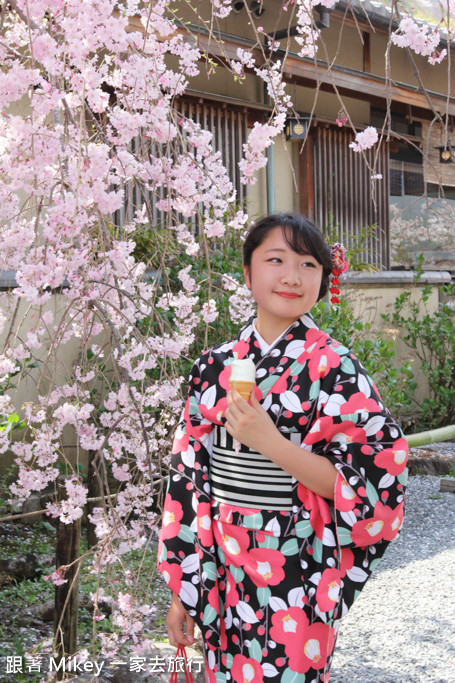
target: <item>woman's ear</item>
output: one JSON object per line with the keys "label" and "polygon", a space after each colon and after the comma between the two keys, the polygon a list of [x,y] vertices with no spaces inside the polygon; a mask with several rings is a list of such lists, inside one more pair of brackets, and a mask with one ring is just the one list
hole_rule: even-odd
{"label": "woman's ear", "polygon": [[243,263],[243,270],[245,282],[248,289],[251,289],[250,269],[250,268]]}

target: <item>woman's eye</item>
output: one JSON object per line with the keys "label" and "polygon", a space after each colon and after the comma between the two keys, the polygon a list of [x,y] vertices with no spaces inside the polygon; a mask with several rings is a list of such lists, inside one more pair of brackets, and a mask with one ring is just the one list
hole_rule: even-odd
{"label": "woman's eye", "polygon": [[268,258],[268,262],[279,263],[281,263],[281,259],[278,257],[273,257],[269,259]]}
{"label": "woman's eye", "polygon": [[315,267],[315,266],[314,262],[310,261],[309,261],[302,263],[302,266],[307,267]]}

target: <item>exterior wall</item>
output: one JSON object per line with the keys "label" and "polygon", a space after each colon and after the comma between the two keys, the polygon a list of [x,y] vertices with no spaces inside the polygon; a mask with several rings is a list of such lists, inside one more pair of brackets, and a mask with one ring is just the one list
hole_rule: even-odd
{"label": "exterior wall", "polygon": [[[317,100],[314,114],[316,116],[325,117],[335,122],[341,107],[340,101],[334,94],[321,91],[317,95]],[[354,123],[362,125],[369,125],[370,121],[370,105],[367,101],[358,100],[352,97],[343,96],[342,101],[343,105]],[[295,94],[296,109],[300,112],[310,113],[313,109],[315,94],[315,89],[299,87]]]}
{"label": "exterior wall", "polygon": [[[420,286],[415,285],[413,273],[408,271],[386,271],[379,273],[349,272],[342,277],[340,289],[343,297],[347,299],[353,309],[355,316],[365,323],[370,323],[372,331],[380,330],[384,333],[385,337],[393,340],[395,352],[395,362],[398,367],[403,360],[409,360],[412,364],[417,384],[416,394],[420,400],[428,396],[429,389],[427,379],[421,371],[421,366],[419,361],[403,340],[400,334],[400,330],[383,320],[382,315],[392,313],[395,299],[405,291],[411,290],[411,302],[420,301]],[[428,272],[423,274],[421,284],[429,284],[433,287],[426,306],[421,315],[432,314],[439,308],[439,285],[450,283],[451,279],[450,272]]]}
{"label": "exterior wall", "polygon": [[[13,378],[13,383],[18,387],[7,392],[12,396],[14,408],[21,418],[24,414],[24,407],[27,402],[36,403],[39,395],[44,395],[57,386],[62,386],[66,382],[67,370],[71,368],[79,353],[78,340],[73,340],[67,343],[59,345],[55,352],[50,351],[49,347],[42,347],[34,350],[35,359],[42,362],[42,365],[27,372],[27,376],[23,378],[19,375]],[[1,309],[8,314],[8,320],[16,320],[12,333],[24,339],[29,331],[33,331],[38,326],[37,313],[31,314],[29,305],[16,297],[13,290],[0,292],[0,299]],[[77,451],[71,427],[66,427],[63,433],[62,444],[68,457],[74,462],[84,460],[85,454]],[[47,311],[53,311],[55,318],[55,325],[59,325],[65,311],[65,299],[60,295],[55,293],[41,309],[41,314]],[[7,452],[0,457],[0,475],[4,474],[14,462],[14,454]],[[0,345],[3,349],[9,330],[10,326],[7,322],[0,337]],[[12,432],[13,438],[21,439],[25,436],[22,430]],[[2,280],[6,280],[6,275],[2,272]]]}
{"label": "exterior wall", "polygon": [[429,121],[425,121],[422,125],[422,137],[424,141],[423,149],[426,155],[424,158],[424,176],[426,182],[440,184],[447,186],[455,187],[455,165],[452,163],[440,163],[439,159],[440,155],[438,147],[444,145],[445,141],[445,132],[439,121],[431,125]]}

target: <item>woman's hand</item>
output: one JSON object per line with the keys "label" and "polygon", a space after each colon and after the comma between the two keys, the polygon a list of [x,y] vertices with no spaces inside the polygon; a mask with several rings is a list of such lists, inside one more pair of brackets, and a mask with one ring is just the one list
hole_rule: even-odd
{"label": "woman's hand", "polygon": [[172,598],[171,603],[166,620],[166,624],[170,643],[173,647],[178,647],[179,645],[190,646],[196,642],[194,635],[194,620],[189,616],[180,600],[176,594],[172,592]]}
{"label": "woman's hand", "polygon": [[293,443],[280,432],[272,419],[252,394],[251,404],[244,400],[237,391],[233,390],[227,394],[228,407],[225,412],[226,423],[225,428],[233,438],[272,461],[312,491],[330,500],[334,500],[334,489],[338,474],[334,464],[328,459]]}
{"label": "woman's hand", "polygon": [[227,395],[227,401],[228,407],[225,412],[226,423],[224,425],[229,434],[235,439],[251,449],[261,453],[268,440],[278,432],[276,425],[252,393],[249,403],[235,390],[231,390]]}

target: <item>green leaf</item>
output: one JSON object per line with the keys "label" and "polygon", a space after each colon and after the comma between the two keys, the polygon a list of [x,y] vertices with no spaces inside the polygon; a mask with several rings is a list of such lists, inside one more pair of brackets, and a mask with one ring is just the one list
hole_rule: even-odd
{"label": "green leaf", "polygon": [[367,480],[365,488],[367,496],[372,506],[374,507],[379,500],[379,497],[375,488],[369,480]]}
{"label": "green leaf", "polygon": [[207,562],[203,564],[202,570],[208,579],[212,580],[216,580],[217,574],[217,568],[215,563],[213,562]]}
{"label": "green leaf", "polygon": [[235,582],[239,583],[243,581],[245,575],[243,569],[239,567],[236,567],[230,564],[229,569]]}
{"label": "green leaf", "polygon": [[341,547],[347,546],[352,544],[351,532],[347,528],[338,526],[337,529],[337,537]]}
{"label": "green leaf", "polygon": [[397,477],[398,482],[404,486],[406,486],[408,481],[408,475],[409,471],[408,468],[404,468],[406,469],[399,475]]}
{"label": "green leaf", "polygon": [[162,551],[158,559],[159,562],[163,562],[166,561],[167,557],[167,549],[165,544],[163,543],[162,547]]}
{"label": "green leaf", "polygon": [[[342,356],[347,356],[349,353],[349,351],[345,346],[342,345],[338,346],[331,346],[330,348],[334,351],[339,355]],[[343,364],[344,360],[344,358],[341,363]]]}
{"label": "green leaf", "polygon": [[195,396],[190,396],[189,401],[189,413],[190,415],[194,415],[199,413],[199,405],[197,400]]}
{"label": "green leaf", "polygon": [[315,380],[317,381],[313,382],[310,388],[309,396],[310,400],[313,400],[318,398],[320,393],[320,387],[321,383],[320,380]]}
{"label": "green leaf", "polygon": [[252,515],[244,515],[244,523],[247,528],[254,529],[262,529],[263,525],[263,518],[262,513],[256,513]]}
{"label": "green leaf", "polygon": [[250,641],[249,652],[250,658],[254,659],[260,663],[262,660],[262,649],[260,644],[258,640],[254,639]]}
{"label": "green leaf", "polygon": [[304,683],[305,679],[305,675],[294,671],[287,667],[284,671],[280,679],[281,683]]}
{"label": "green leaf", "polygon": [[288,556],[298,554],[299,550],[299,546],[298,542],[296,538],[292,538],[283,544],[281,551],[283,555]]}
{"label": "green leaf", "polygon": [[314,531],[314,530],[309,520],[303,520],[298,522],[295,526],[296,533],[297,537],[302,538],[308,538]]}
{"label": "green leaf", "polygon": [[356,370],[352,361],[349,357],[344,357],[341,362],[341,369],[348,374],[352,375],[356,374]]}
{"label": "green leaf", "polygon": [[50,523],[47,521],[42,521],[42,526],[49,531],[53,532],[55,531],[55,527]]}
{"label": "green leaf", "polygon": [[[218,672],[216,675],[216,683],[226,683],[226,674],[224,673]],[[226,667],[228,671],[232,668],[233,660],[233,656],[232,654],[228,654],[226,660]]]}
{"label": "green leaf", "polygon": [[279,545],[279,539],[276,537],[268,535],[265,535],[264,541],[258,542],[258,546],[261,548],[274,549],[278,549]]}
{"label": "green leaf", "polygon": [[258,384],[258,388],[261,390],[263,397],[264,397],[268,394],[270,390],[280,378],[279,376],[274,375],[270,375],[261,382]]}
{"label": "green leaf", "polygon": [[261,607],[263,607],[267,606],[269,601],[271,597],[271,589],[268,587],[260,587],[258,588],[257,589],[257,596],[258,602]]}
{"label": "green leaf", "polygon": [[207,604],[204,611],[203,616],[203,625],[207,625],[213,622],[217,617],[217,613],[215,609],[209,604]]}
{"label": "green leaf", "polygon": [[320,563],[322,560],[323,545],[322,540],[317,537],[315,537],[315,538],[312,545],[313,549],[313,556],[316,562]]}
{"label": "green leaf", "polygon": [[371,572],[375,570],[375,569],[378,565],[381,562],[382,558],[379,558],[375,559],[370,563],[369,570]]}
{"label": "green leaf", "polygon": [[305,364],[303,365],[297,361],[294,361],[290,367],[290,376],[292,377],[300,374],[305,367]]}
{"label": "green leaf", "polygon": [[178,534],[178,538],[182,540],[190,543],[194,543],[194,539],[195,537],[194,532],[192,532],[189,526],[185,525],[181,525],[180,530]]}

